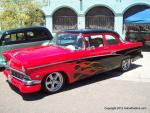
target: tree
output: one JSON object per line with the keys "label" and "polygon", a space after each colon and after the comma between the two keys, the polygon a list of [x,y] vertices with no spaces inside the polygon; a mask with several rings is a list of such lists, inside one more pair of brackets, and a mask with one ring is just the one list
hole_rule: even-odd
{"label": "tree", "polygon": [[17,28],[30,26],[41,25],[44,21],[44,16],[41,10],[40,11],[40,7],[37,2],[34,2],[34,0],[2,0],[0,4],[1,9],[2,7],[2,12],[0,13],[0,17],[1,29],[6,30],[6,29]]}

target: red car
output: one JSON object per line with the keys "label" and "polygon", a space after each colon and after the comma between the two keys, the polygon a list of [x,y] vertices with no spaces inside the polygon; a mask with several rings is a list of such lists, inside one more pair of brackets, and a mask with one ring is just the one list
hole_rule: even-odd
{"label": "red car", "polygon": [[54,93],[60,91],[66,83],[70,84],[75,82],[81,79],[89,77],[93,75],[119,68],[123,71],[129,70],[132,61],[134,61],[142,57],[141,51],[142,45],[140,42],[135,42],[135,43],[123,41],[117,33],[112,31],[104,30],[93,30],[86,29],[82,30],[66,30],[57,34],[54,45],[33,47],[15,50],[4,52],[3,54],[8,64],[8,68],[3,71],[9,82],[9,83],[19,88],[20,92],[25,93],[30,93],[38,91],[42,89],[46,92],[50,93]]}

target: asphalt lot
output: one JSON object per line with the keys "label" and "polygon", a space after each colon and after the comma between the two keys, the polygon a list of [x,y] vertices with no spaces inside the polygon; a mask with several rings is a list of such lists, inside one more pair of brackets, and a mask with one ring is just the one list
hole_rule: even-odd
{"label": "asphalt lot", "polygon": [[112,71],[89,78],[71,85],[66,86],[66,87],[62,92],[55,94],[51,95],[47,95],[41,92],[26,95],[22,96],[16,88],[10,87],[5,78],[2,72],[0,72],[0,113],[150,113],[150,68],[149,70],[150,62],[150,49],[145,48],[143,54],[144,58],[137,61],[132,65],[131,70],[125,73],[120,72],[116,70]]}

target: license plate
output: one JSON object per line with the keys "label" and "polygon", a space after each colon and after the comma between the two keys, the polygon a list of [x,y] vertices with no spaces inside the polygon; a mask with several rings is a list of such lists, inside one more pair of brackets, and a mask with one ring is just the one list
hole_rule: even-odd
{"label": "license plate", "polygon": [[12,77],[11,75],[8,75],[8,78],[7,78],[10,83],[11,83]]}

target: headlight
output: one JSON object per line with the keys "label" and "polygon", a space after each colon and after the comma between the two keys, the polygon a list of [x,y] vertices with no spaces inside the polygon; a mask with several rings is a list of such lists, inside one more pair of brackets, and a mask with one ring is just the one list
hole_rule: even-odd
{"label": "headlight", "polygon": [[33,85],[33,81],[32,83],[30,76],[26,75],[23,79],[23,81],[21,81],[25,84],[23,85]]}
{"label": "headlight", "polygon": [[30,76],[26,75],[23,79],[27,81],[30,81],[31,80]]}

